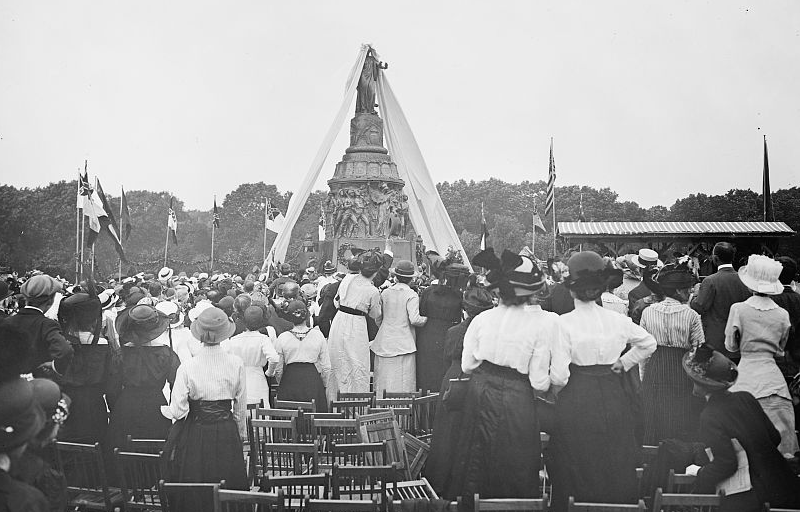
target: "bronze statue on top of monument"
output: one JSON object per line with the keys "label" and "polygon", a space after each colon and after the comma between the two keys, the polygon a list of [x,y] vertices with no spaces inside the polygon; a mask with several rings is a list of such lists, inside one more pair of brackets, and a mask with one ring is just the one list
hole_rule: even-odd
{"label": "bronze statue on top of monument", "polygon": [[356,114],[363,113],[376,114],[375,107],[375,101],[378,75],[381,69],[386,69],[388,64],[378,61],[375,57],[371,47],[367,53],[365,61],[357,87]]}

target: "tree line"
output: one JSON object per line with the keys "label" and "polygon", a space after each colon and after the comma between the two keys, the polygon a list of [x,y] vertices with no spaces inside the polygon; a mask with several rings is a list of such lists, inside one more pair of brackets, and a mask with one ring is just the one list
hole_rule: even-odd
{"label": "tree line", "polygon": [[[75,181],[62,181],[35,188],[20,188],[0,184],[0,266],[20,272],[36,269],[70,278],[74,276],[76,249]],[[436,185],[467,254],[474,255],[479,251],[481,228],[480,204],[483,204],[491,244],[496,248],[517,251],[532,242],[534,202],[548,231],[536,235],[536,255],[543,259],[549,256],[552,246],[552,215],[544,216],[545,181],[512,183],[493,178],[487,180],[444,182]],[[210,270],[212,211],[187,210],[179,197],[166,191],[126,190],[133,228],[124,244],[127,261],[121,265],[124,274],[158,270],[163,264],[169,198],[175,196],[173,207],[179,221],[177,246],[170,245],[168,265],[189,272]],[[619,200],[618,194],[610,189],[584,186],[556,187],[556,221],[578,221],[582,209],[586,221],[762,221],[761,195],[751,190],[734,189],[720,195],[693,194],[675,201],[674,205],[642,208],[636,202]],[[292,192],[281,192],[275,185],[260,182],[242,184],[226,196],[219,206],[221,227],[215,231],[215,271],[246,272],[263,261],[264,241],[264,199],[269,198],[274,207],[285,213]],[[293,231],[286,260],[293,261],[301,251],[303,239],[308,233],[316,241],[320,207],[326,196],[325,191],[315,191],[309,198]],[[785,222],[800,233],[800,187],[773,191],[776,220]],[[118,273],[118,257],[106,235],[101,234],[95,249],[95,269],[101,277]],[[800,236],[781,241],[781,251],[787,254],[800,255]],[[120,197],[110,196],[109,201],[117,217]],[[276,233],[266,231],[266,248],[271,246]],[[86,250],[84,268],[88,268],[90,251]]]}

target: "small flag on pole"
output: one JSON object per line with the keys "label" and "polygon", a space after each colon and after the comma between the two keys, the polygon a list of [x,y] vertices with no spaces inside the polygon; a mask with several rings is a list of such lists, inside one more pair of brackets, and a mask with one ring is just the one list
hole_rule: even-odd
{"label": "small flag on pole", "polygon": [[325,241],[326,231],[326,219],[324,207],[320,207],[320,212],[318,232],[318,241]]}
{"label": "small flag on pole", "polygon": [[484,205],[482,201],[481,206],[481,234],[480,249],[484,250],[489,247],[488,242],[489,232],[486,223],[484,208]]}
{"label": "small flag on pole", "polygon": [[213,212],[213,221],[212,221],[214,228],[219,229],[220,225],[220,218],[216,202],[216,199],[214,199]]}
{"label": "small flag on pole", "polygon": [[[95,193],[100,202],[96,209],[98,214],[101,229],[107,232],[112,240],[116,251],[122,260],[126,262],[126,259],[119,235],[119,229],[110,206],[99,181],[96,177],[96,188]],[[89,233],[90,245],[97,238],[97,234]]]}
{"label": "small flag on pole", "polygon": [[764,222],[775,222],[775,217],[771,194],[769,176],[769,169],[767,145],[766,140],[766,136],[764,136],[764,152],[763,175],[762,191],[763,199],[763,218]]}
{"label": "small flag on pole", "polygon": [[578,218],[579,222],[586,222],[586,219],[583,206],[583,193],[580,193],[579,204],[579,213]]}
{"label": "small flag on pole", "polygon": [[541,219],[537,208],[534,203],[533,218],[533,227],[535,231],[537,230],[545,234],[547,231]]}
{"label": "small flag on pole", "polygon": [[170,203],[168,213],[168,228],[170,231],[170,235],[174,244],[178,246],[177,233],[177,229],[178,225],[176,216],[175,212],[173,208],[173,199],[171,196]]}
{"label": "small flag on pole", "polygon": [[80,179],[80,196],[81,204],[80,208],[89,220],[89,227],[91,232],[88,234],[87,245],[91,245],[93,242],[92,237],[96,238],[99,233],[101,228],[99,218],[99,211],[101,208],[93,200],[93,195],[94,191],[91,187],[88,177],[88,171],[84,171],[83,175]]}
{"label": "small flag on pole", "polygon": [[121,218],[120,220],[121,226],[124,232],[124,241],[128,241],[132,227],[131,218],[129,209],[124,188],[122,188],[121,193]]}
{"label": "small flag on pole", "polygon": [[76,204],[76,208],[80,210],[84,208],[84,202],[85,198],[89,197],[91,192],[91,188],[88,179],[88,173],[81,174],[79,170],[78,189]]}
{"label": "small flag on pole", "polygon": [[545,215],[549,215],[554,208],[555,196],[555,186],[556,172],[553,153],[553,142],[551,137],[551,140],[549,166],[548,179],[546,195],[546,200]]}
{"label": "small flag on pole", "polygon": [[284,217],[277,208],[273,208],[269,199],[267,199],[266,208],[266,227],[267,229],[276,233],[280,232],[284,224],[285,219]]}

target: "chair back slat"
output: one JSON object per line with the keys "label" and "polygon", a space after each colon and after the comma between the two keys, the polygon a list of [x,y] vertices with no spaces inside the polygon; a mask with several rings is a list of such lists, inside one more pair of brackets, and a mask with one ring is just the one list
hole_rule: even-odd
{"label": "chair back slat", "polygon": [[264,408],[256,408],[254,415],[254,419],[265,419],[286,420],[290,420],[293,418],[297,418],[301,412],[301,409],[286,409]]}
{"label": "chair back slat", "polygon": [[674,469],[670,469],[667,484],[666,492],[671,493],[690,493],[693,489],[696,478],[696,475],[675,473]]}
{"label": "chair back slat", "polygon": [[119,472],[122,494],[126,510],[162,510],[160,493],[158,484],[162,477],[161,469],[162,453],[156,454],[129,452],[122,452],[117,447],[114,451],[115,462]]}
{"label": "chair back slat", "polygon": [[313,474],[318,472],[319,464],[318,444],[316,440],[312,443],[262,443],[259,448],[262,465],[262,475],[278,476],[285,475]]}
{"label": "chair back slat", "polygon": [[312,421],[312,429],[316,438],[319,442],[320,454],[320,463],[324,466],[330,467],[333,463],[334,456],[333,451],[333,446],[339,444],[347,444],[359,442],[357,420],[353,419],[338,419],[314,418]]}
{"label": "chair back slat", "polygon": [[256,492],[237,490],[228,490],[215,488],[213,492],[214,498],[215,512],[253,512],[258,509],[258,512],[277,511],[284,511],[284,499],[283,492],[279,490],[275,493]]}
{"label": "chair back slat", "polygon": [[388,499],[395,494],[396,482],[396,465],[370,466],[340,466],[334,463],[332,474],[331,484],[334,499],[356,499],[360,500],[373,499],[377,500],[382,510],[386,510],[388,506]]}
{"label": "chair back slat", "polygon": [[434,490],[428,481],[424,477],[418,480],[404,481],[400,481],[396,483],[396,487],[395,496],[401,500],[406,499],[426,499],[430,500],[435,499],[439,499],[439,497]]}
{"label": "chair back slat", "polygon": [[651,509],[654,511],[673,512],[681,512],[687,510],[694,512],[715,512],[719,510],[722,502],[723,494],[701,494],[679,493],[663,493],[662,488],[657,488],[653,496],[653,500]]}
{"label": "chair back slat", "polygon": [[418,397],[413,399],[413,405],[412,410],[414,431],[410,433],[423,440],[427,440],[432,436],[435,417],[439,402],[439,393],[434,393],[427,395]]}
{"label": "chair back slat", "polygon": [[286,409],[295,410],[299,409],[306,412],[316,412],[317,406],[315,398],[308,402],[300,401],[292,401],[276,399],[274,406],[275,409]]}
{"label": "chair back slat", "polygon": [[383,465],[387,464],[387,446],[386,442],[381,442],[377,443],[352,443],[340,444],[334,443],[331,450],[333,462],[341,466],[345,465],[356,466],[366,466]]}
{"label": "chair back slat", "polygon": [[548,511],[548,497],[545,493],[541,498],[524,499],[520,498],[497,499],[495,498],[489,499],[482,499],[477,492],[474,496],[474,512],[487,511],[499,512],[524,511]]}
{"label": "chair back slat", "polygon": [[397,405],[399,406],[372,407],[367,409],[367,414],[372,414],[390,411],[394,412],[395,417],[395,421],[397,421],[398,425],[403,432],[412,432],[415,428],[413,424],[413,411],[411,406],[407,407]]}
{"label": "chair back slat", "polygon": [[404,441],[402,437],[402,433],[395,418],[395,409],[390,409],[387,411],[380,412],[357,417],[357,422],[360,441],[373,443],[386,441],[387,445],[387,462],[396,464],[398,469],[406,472],[406,478],[412,478],[406,471],[408,467]]}
{"label": "chair back slat", "polygon": [[367,413],[367,409],[373,405],[373,399],[352,399],[350,400],[336,400],[331,402],[331,410],[335,412],[340,412],[344,414],[345,418],[355,418],[360,415],[363,415]]}
{"label": "chair back slat", "polygon": [[371,403],[376,397],[375,392],[344,392],[338,391],[336,401],[365,400],[369,400]]}
{"label": "chair back slat", "polygon": [[284,508],[287,510],[301,510],[305,499],[307,498],[322,499],[329,499],[330,475],[326,473],[311,475],[272,476],[266,475],[261,482],[260,489],[265,492],[282,492],[284,497]]}
{"label": "chair back slat", "polygon": [[410,392],[397,392],[393,391],[383,390],[383,399],[413,399],[422,396],[422,392],[421,390]]}
{"label": "chair back slat", "polygon": [[379,505],[376,500],[344,500],[346,501],[334,500],[310,499],[306,501],[305,510],[315,512],[377,512],[381,510]]}
{"label": "chair back slat", "polygon": [[126,443],[124,447],[120,447],[123,451],[141,453],[157,454],[162,451],[163,451],[166,441],[165,439],[143,439],[135,438],[130,435],[126,435]]}
{"label": "chair back slat", "polygon": [[568,504],[568,512],[617,512],[638,511],[643,512],[647,509],[643,500],[639,500],[637,504],[619,504],[599,503],[577,502],[575,501],[574,497],[570,496]]}
{"label": "chair back slat", "polygon": [[122,502],[122,492],[118,489],[110,489],[108,485],[100,443],[90,444],[64,442],[58,441],[56,445],[56,463],[59,470],[65,477],[67,488],[67,498],[69,506],[89,508],[93,506],[104,506],[108,509]]}
{"label": "chair back slat", "polygon": [[162,479],[159,483],[159,489],[161,493],[162,507],[165,512],[174,512],[186,510],[206,510],[209,504],[214,504],[215,496],[220,487],[224,487],[224,481],[217,483],[186,483],[166,482]]}

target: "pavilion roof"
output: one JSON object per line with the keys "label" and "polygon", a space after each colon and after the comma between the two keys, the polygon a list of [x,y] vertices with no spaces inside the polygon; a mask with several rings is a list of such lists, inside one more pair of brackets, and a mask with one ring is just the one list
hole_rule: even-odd
{"label": "pavilion roof", "polygon": [[786,223],[782,222],[558,222],[559,235],[568,238],[594,238],[598,237],[637,238],[681,237],[685,238],[722,237],[788,237],[797,234]]}

